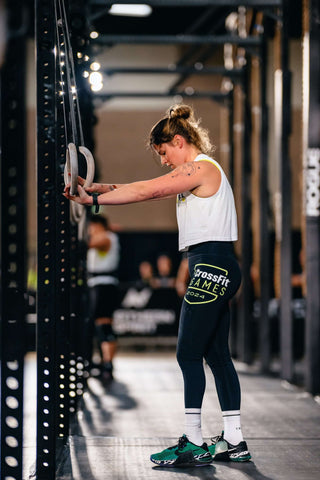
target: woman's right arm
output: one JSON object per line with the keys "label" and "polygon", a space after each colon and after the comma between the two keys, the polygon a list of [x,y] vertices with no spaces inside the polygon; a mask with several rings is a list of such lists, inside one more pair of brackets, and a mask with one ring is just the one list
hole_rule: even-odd
{"label": "woman's right arm", "polygon": [[[86,186],[85,191],[89,193],[98,193],[100,194],[110,192],[127,184],[110,184],[96,183],[92,183],[91,187],[87,187]],[[79,176],[78,177],[78,181],[79,185],[83,186],[85,182],[85,179]]]}

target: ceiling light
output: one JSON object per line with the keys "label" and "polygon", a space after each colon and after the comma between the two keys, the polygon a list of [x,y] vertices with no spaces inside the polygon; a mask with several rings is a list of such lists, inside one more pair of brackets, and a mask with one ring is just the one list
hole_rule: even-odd
{"label": "ceiling light", "polygon": [[109,14],[115,15],[128,16],[141,17],[145,17],[149,16],[152,12],[152,8],[148,5],[144,4],[113,4],[109,10]]}
{"label": "ceiling light", "polygon": [[102,83],[102,78],[103,78],[101,73],[99,72],[94,72],[89,75],[89,81],[91,85],[99,84]]}
{"label": "ceiling light", "polygon": [[103,87],[103,83],[96,83],[98,84],[91,85],[91,89],[93,92],[97,92],[101,90]]}
{"label": "ceiling light", "polygon": [[100,63],[98,62],[93,62],[92,64],[91,62],[90,69],[94,71],[99,71],[101,67]]}

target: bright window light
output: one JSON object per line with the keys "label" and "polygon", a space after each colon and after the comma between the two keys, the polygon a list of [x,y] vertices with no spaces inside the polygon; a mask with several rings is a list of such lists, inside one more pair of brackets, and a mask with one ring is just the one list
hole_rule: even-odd
{"label": "bright window light", "polygon": [[109,13],[113,15],[130,16],[141,17],[145,17],[149,16],[152,12],[152,8],[148,5],[144,4],[115,4],[110,7]]}

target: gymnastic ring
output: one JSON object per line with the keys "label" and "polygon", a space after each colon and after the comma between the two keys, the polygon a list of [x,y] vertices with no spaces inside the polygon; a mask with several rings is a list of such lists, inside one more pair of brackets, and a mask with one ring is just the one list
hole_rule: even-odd
{"label": "gymnastic ring", "polygon": [[75,202],[70,202],[70,221],[72,225],[74,225],[78,224],[81,220],[81,219],[85,212],[85,210],[84,206]]}
{"label": "gymnastic ring", "polygon": [[85,188],[89,187],[92,185],[95,173],[95,164],[93,156],[89,149],[84,146],[80,146],[79,149],[80,153],[85,157],[87,166],[87,172],[85,182],[83,186]]}
{"label": "gymnastic ring", "polygon": [[[76,147],[74,143],[69,143],[66,153],[66,160],[64,172],[64,178],[65,184],[70,183],[70,195],[77,195],[78,181],[78,156]],[[79,223],[85,212],[84,206],[75,202],[70,202],[70,221],[73,226]]]}
{"label": "gymnastic ring", "polygon": [[[78,181],[78,156],[76,147],[74,143],[69,143],[66,153],[66,160],[64,172],[64,178],[65,184],[70,183],[70,195],[77,195]],[[84,235],[85,221],[85,210],[84,206],[75,202],[70,202],[70,221],[73,225],[78,224],[78,238],[81,240]],[[82,153],[86,160],[87,168],[86,178],[83,187],[85,188],[91,186],[94,178],[95,170],[94,158],[90,151],[85,146],[80,146],[78,150]]]}
{"label": "gymnastic ring", "polygon": [[[87,170],[86,177],[83,187],[86,188],[91,186],[94,178],[95,170],[95,164],[93,156],[89,149],[84,146],[80,146],[79,149],[80,153],[85,157],[87,166]],[[75,207],[74,215],[75,219],[78,224],[78,240],[85,240],[86,234],[86,219],[85,210],[82,205],[76,204],[83,208],[83,212]]]}
{"label": "gymnastic ring", "polygon": [[83,241],[81,240],[85,240],[87,244],[87,224],[86,220],[87,220],[85,207],[84,209],[83,205],[80,206],[83,207],[83,213],[78,222],[78,240]]}
{"label": "gymnastic ring", "polygon": [[70,183],[70,195],[77,195],[78,179],[78,158],[77,151],[76,147],[74,143],[69,143],[66,152],[66,161],[64,169],[64,180],[65,184]]}

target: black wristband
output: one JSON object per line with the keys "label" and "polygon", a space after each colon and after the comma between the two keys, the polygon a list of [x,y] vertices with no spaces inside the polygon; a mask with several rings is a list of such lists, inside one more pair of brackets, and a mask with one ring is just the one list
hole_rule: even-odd
{"label": "black wristband", "polygon": [[93,202],[93,206],[95,206],[95,210],[94,211],[95,213],[99,213],[99,207],[98,198],[99,194],[97,193],[92,193]]}

